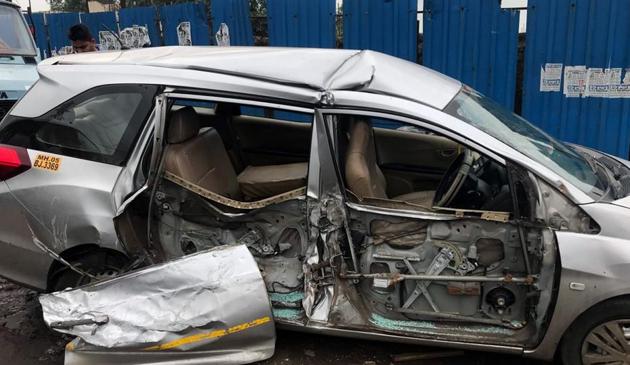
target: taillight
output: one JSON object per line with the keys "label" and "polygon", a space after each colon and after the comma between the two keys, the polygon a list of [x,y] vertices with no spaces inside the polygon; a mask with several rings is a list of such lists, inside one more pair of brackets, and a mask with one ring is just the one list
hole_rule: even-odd
{"label": "taillight", "polygon": [[30,159],[26,150],[26,149],[19,147],[0,145],[0,182],[11,178],[27,170],[31,167]]}

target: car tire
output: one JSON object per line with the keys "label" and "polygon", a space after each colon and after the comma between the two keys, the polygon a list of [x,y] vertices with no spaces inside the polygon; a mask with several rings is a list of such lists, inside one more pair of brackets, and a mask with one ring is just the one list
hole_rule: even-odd
{"label": "car tire", "polygon": [[[87,252],[77,257],[74,257],[68,260],[72,265],[94,276],[98,279],[104,279],[116,276],[129,264],[129,259],[124,255],[115,251],[100,249],[96,249]],[[88,276],[82,275],[62,264],[57,267],[50,275],[50,280],[49,291],[59,291],[68,288],[72,288],[87,284],[95,280]]]}
{"label": "car tire", "polygon": [[[618,364],[630,364],[630,298],[621,298],[603,302],[588,310],[576,319],[566,332],[560,346],[560,356],[564,365],[585,365],[598,362],[583,361],[583,359],[593,360],[597,359],[604,360],[603,356],[609,356],[619,360]],[[625,328],[629,330],[628,334],[623,333]],[[614,353],[611,355],[605,354]]]}

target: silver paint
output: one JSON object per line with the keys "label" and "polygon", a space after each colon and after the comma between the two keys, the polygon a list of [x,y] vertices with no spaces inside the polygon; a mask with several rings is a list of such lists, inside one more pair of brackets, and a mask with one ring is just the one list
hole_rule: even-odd
{"label": "silver paint", "polygon": [[[150,363],[159,358],[166,361],[173,351],[205,352],[204,361],[213,361],[213,350],[230,352],[231,349],[247,352],[254,348],[257,356],[244,359],[235,351],[233,357],[220,357],[223,364],[237,364],[265,359],[274,354],[275,330],[263,280],[255,261],[245,246],[224,246],[123,275],[113,279],[75,289],[40,296],[45,323],[76,321],[106,316],[108,321],[102,324],[79,325],[58,331],[78,336],[85,343],[99,347],[99,351],[120,350],[124,352],[142,352],[150,355],[138,357],[129,363]],[[185,343],[170,349],[150,351],[145,348],[218,330],[229,331],[221,337],[210,337]],[[268,323],[232,333],[230,329],[261,318],[268,318]],[[233,341],[230,337],[239,337],[239,341]]]}
{"label": "silver paint", "polygon": [[[524,350],[526,355],[550,360],[568,327],[587,309],[609,298],[630,294],[630,227],[627,223],[630,216],[628,197],[609,204],[598,203],[554,172],[479,130],[440,111],[462,87],[460,83],[419,66],[373,52],[262,48],[226,48],[167,47],[133,51],[67,56],[47,60],[39,66],[40,80],[13,110],[15,116],[36,117],[80,93],[96,86],[108,84],[141,83],[167,85],[181,94],[186,87],[231,94],[263,96],[315,107],[324,98],[326,108],[344,107],[338,110],[322,109],[322,113],[358,113],[395,119],[427,128],[487,154],[500,163],[511,161],[528,169],[543,182],[563,191],[569,199],[559,204],[556,196],[537,207],[539,216],[548,222],[548,213],[555,208],[569,224],[569,229],[545,232],[545,281],[538,283],[546,289],[537,310],[540,315],[554,299],[551,295],[553,270],[548,267],[555,264],[554,233],[561,264],[559,290],[554,311],[542,340],[537,347]],[[87,238],[101,245],[120,250],[110,218],[115,214],[131,184],[132,168],[121,176],[121,169],[106,165],[98,169],[86,169],[83,162],[64,157],[64,163],[73,167],[69,175],[61,174],[56,180],[67,187],[78,181],[86,193],[81,202],[75,195],[59,190],[59,198],[48,199],[52,194],[33,196],[49,176],[41,172],[21,175],[9,182],[16,195],[28,202],[18,210],[17,228],[0,237],[3,245],[23,244],[10,236],[30,231],[55,252]],[[320,115],[314,126],[309,166],[308,199],[309,244],[306,255],[304,308],[311,321],[298,327],[302,330],[437,345],[520,353],[522,345],[507,346],[483,342],[458,326],[453,326],[445,338],[414,338],[391,329],[395,334],[375,333],[360,329],[333,328],[326,324],[332,309],[340,303],[337,294],[348,295],[347,288],[328,286],[320,287],[309,280],[309,267],[330,262],[344,222],[337,222],[330,231],[318,228],[321,218],[334,218],[326,208],[343,202],[326,137],[325,126]],[[67,361],[74,363],[155,362],[162,360],[157,353],[148,354],[130,350],[110,351],[84,345],[67,354]],[[437,220],[453,219],[441,214],[393,211],[348,205],[363,214],[378,214]],[[44,272],[51,260],[32,245],[25,252],[38,265],[36,273],[26,275],[25,282],[41,285],[41,278],[34,278]],[[600,234],[579,233],[574,204],[579,204],[581,209],[601,226]],[[235,360],[237,351],[257,346],[247,338],[231,347],[222,346],[227,357]],[[170,360],[191,359],[220,362],[221,355],[200,354],[194,351]],[[107,286],[129,280],[135,283],[134,273],[94,286],[106,289],[89,293],[107,296]],[[74,301],[89,292],[88,288],[55,294],[50,300],[55,303],[67,293]],[[60,203],[54,208],[76,210],[76,222],[47,209],[55,202]],[[0,203],[16,208],[14,196],[0,186]],[[77,328],[85,338],[96,340],[90,328]],[[571,290],[570,283],[585,283],[584,291]],[[328,246],[319,253],[315,244],[319,238]],[[292,323],[299,321],[299,314],[284,313]],[[108,335],[101,339],[103,344],[117,340],[118,336]],[[256,296],[257,303],[268,302],[266,292]],[[175,285],[170,275],[160,285]],[[249,309],[243,309],[239,315],[250,315]],[[265,344],[274,339],[267,332]],[[147,329],[137,323],[136,330]],[[134,289],[152,290],[132,285]],[[540,194],[539,202],[547,198]],[[209,264],[199,270],[209,270]],[[174,331],[178,326],[165,328]]]}

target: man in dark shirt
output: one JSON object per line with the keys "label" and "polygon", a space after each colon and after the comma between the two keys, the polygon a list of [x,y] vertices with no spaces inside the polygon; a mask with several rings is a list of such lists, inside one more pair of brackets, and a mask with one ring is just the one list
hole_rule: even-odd
{"label": "man in dark shirt", "polygon": [[87,26],[83,24],[77,24],[72,26],[69,30],[68,37],[72,43],[73,53],[93,52],[98,50],[96,44],[96,42]]}

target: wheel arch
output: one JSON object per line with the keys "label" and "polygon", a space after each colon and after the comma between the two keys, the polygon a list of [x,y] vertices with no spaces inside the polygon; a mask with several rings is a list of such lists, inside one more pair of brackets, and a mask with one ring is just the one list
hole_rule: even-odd
{"label": "wheel arch", "polygon": [[[60,253],[59,256],[68,262],[72,262],[89,253],[97,252],[98,251],[105,252],[112,255],[118,256],[122,258],[129,259],[129,256],[123,251],[108,247],[101,246],[97,244],[89,243],[85,244],[81,244],[70,247]],[[53,284],[53,274],[67,266],[58,260],[53,260],[53,261],[48,270],[46,281],[46,291],[50,291]]]}

